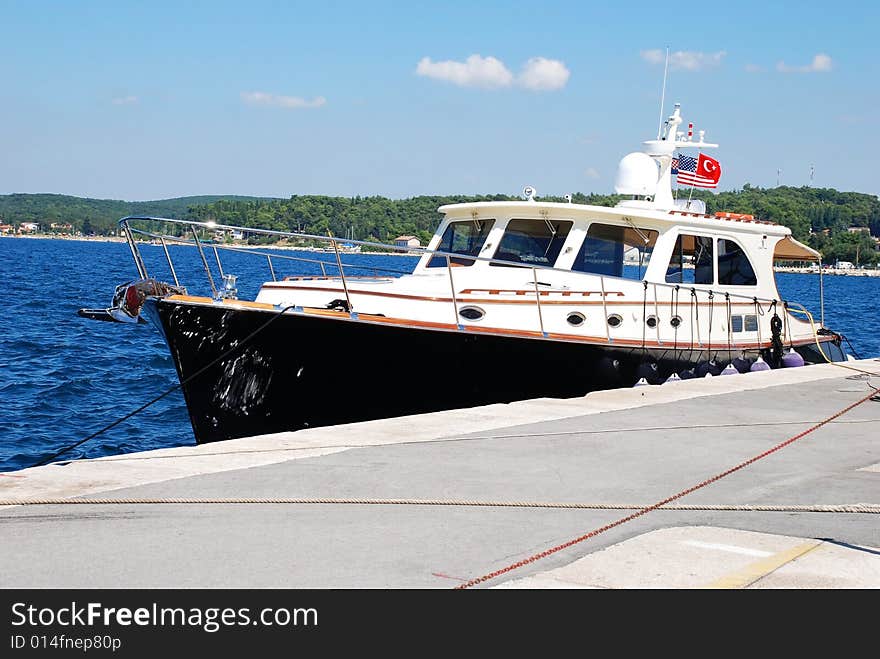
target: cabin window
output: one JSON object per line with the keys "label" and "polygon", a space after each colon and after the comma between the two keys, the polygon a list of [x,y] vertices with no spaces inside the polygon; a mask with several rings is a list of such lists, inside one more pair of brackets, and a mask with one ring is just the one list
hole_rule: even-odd
{"label": "cabin window", "polygon": [[[494,223],[495,219],[475,219],[473,220],[451,222],[446,228],[436,251],[446,252],[470,256],[478,256]],[[434,255],[428,263],[426,267],[447,267],[447,255]],[[461,257],[449,256],[449,264],[453,266],[471,266],[475,260]]]}
{"label": "cabin window", "polygon": [[[518,219],[509,220],[494,257],[499,260],[541,266],[553,266],[574,222],[569,221]],[[505,266],[506,264],[492,262],[491,266]]]}
{"label": "cabin window", "polygon": [[642,280],[658,236],[658,231],[625,226],[592,223],[588,229],[586,237],[571,269],[575,271]]}
{"label": "cabin window", "polygon": [[719,238],[717,242],[718,262],[718,283],[722,285],[735,285],[752,286],[757,285],[756,275],[752,266],[742,247],[733,240]]}
{"label": "cabin window", "polygon": [[473,306],[466,306],[459,309],[459,315],[468,320],[475,321],[481,320],[485,315],[485,311],[479,307]]}
{"label": "cabin window", "polygon": [[585,315],[579,312],[571,312],[566,316],[566,321],[571,325],[577,327],[581,326],[586,320]]}
{"label": "cabin window", "polygon": [[679,283],[714,284],[713,262],[713,238],[709,237],[686,234],[681,234],[677,238],[671,259],[666,274],[666,282]]}
{"label": "cabin window", "polygon": [[735,315],[731,316],[731,331],[735,333],[739,333],[744,331],[749,332],[755,332],[758,328],[757,315],[751,314],[745,315]]}

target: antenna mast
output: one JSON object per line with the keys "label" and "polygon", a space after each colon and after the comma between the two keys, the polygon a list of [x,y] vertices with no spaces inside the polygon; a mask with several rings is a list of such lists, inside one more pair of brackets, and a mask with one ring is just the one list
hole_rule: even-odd
{"label": "antenna mast", "polygon": [[665,97],[665,92],[667,80],[667,76],[669,56],[669,48],[667,45],[666,50],[666,56],[665,60],[663,81],[661,98],[657,139],[660,140],[662,137],[662,132]]}

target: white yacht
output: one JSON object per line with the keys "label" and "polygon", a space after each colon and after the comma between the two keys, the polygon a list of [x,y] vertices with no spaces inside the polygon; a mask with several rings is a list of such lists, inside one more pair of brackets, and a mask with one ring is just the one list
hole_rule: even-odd
{"label": "white yacht", "polygon": [[[533,188],[526,188],[523,200],[453,204],[441,207],[442,219],[428,247],[401,250],[421,255],[411,274],[354,276],[340,244],[370,245],[364,241],[304,236],[326,241],[336,258],[321,264],[321,275],[276,277],[278,254],[251,252],[268,263],[268,277],[253,300],[238,299],[234,274],[225,271],[216,245],[202,244],[200,231],[246,229],[163,218],[131,217],[121,219],[140,278],[116,293],[118,303],[108,316],[148,317],[163,333],[175,362],[198,443],[288,430],[541,397],[575,397],[602,388],[662,383],[693,377],[717,376],[846,359],[839,335],[821,326],[802,305],[780,299],[772,269],[775,261],[820,261],[819,253],[793,239],[789,228],[742,214],[705,212],[703,203],[673,198],[673,159],[680,150],[716,147],[678,131],[683,119],[677,104],[661,137],[621,159],[615,190],[629,198],[614,207],[540,201]],[[212,291],[199,296],[180,282],[166,242],[194,244]],[[151,279],[139,249],[141,239],[160,239],[174,283]],[[246,228],[247,232],[296,239],[303,235]],[[358,370],[340,370],[338,363],[353,364],[351,356],[360,356]]]}

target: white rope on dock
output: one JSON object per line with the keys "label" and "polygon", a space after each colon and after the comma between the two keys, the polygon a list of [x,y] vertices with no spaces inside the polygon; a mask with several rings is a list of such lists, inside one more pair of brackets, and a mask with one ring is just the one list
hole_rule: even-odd
{"label": "white rope on dock", "polygon": [[[0,506],[85,505],[398,505],[539,508],[613,510],[638,510],[646,508],[646,504],[506,501],[490,501],[455,499],[397,499],[329,498],[111,498],[80,499],[46,498],[42,499],[0,499]],[[880,504],[857,503],[834,505],[790,505],[686,504],[664,505],[657,510],[683,511],[802,512],[837,513],[861,513],[880,514]]]}

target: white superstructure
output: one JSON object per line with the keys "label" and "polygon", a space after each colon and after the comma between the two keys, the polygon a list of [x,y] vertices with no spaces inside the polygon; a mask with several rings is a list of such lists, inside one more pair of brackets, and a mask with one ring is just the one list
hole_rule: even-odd
{"label": "white superstructure", "polygon": [[256,301],[280,306],[325,307],[344,300],[347,311],[414,322],[499,332],[539,332],[542,336],[568,340],[663,347],[670,345],[758,347],[769,340],[771,311],[784,316],[786,343],[813,341],[814,328],[804,313],[784,313],[774,278],[773,262],[782,259],[817,260],[818,253],[793,239],[788,228],[748,216],[726,213],[707,215],[700,204],[675,200],[672,193],[672,160],[675,149],[716,147],[704,141],[703,130],[696,141],[678,131],[682,118],[677,104],[662,139],[646,141],[644,151],[623,157],[617,177],[617,192],[633,196],[614,207],[538,201],[533,188],[526,188],[526,200],[453,204],[438,209],[445,216],[412,274],[396,278],[348,278],[344,288],[340,277],[296,278],[264,284]]}

